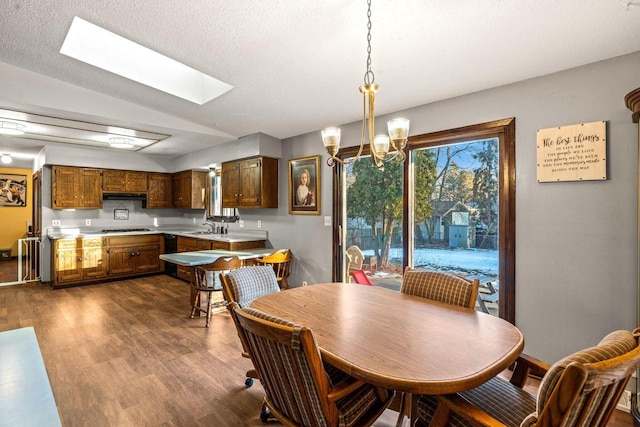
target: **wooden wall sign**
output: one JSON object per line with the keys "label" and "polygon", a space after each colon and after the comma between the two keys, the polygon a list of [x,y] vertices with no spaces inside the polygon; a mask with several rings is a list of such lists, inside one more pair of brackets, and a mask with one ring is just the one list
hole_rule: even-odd
{"label": "wooden wall sign", "polygon": [[548,182],[594,180],[606,180],[606,121],[588,123],[537,130],[537,176],[538,182]]}

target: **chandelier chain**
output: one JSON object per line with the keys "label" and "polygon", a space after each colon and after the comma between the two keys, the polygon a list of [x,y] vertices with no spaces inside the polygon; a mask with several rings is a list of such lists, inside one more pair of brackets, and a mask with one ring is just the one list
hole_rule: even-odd
{"label": "chandelier chain", "polygon": [[366,72],[364,78],[364,84],[373,84],[375,79],[374,73],[371,69],[371,26],[372,28],[371,21],[371,0],[367,1],[368,6],[367,17],[368,21],[367,26],[368,31],[367,36],[367,61]]}

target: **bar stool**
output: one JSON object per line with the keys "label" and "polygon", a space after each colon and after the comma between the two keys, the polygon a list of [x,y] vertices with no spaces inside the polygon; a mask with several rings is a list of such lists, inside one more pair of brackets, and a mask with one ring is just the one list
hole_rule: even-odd
{"label": "bar stool", "polygon": [[266,265],[271,266],[274,270],[279,287],[284,290],[289,288],[288,279],[290,271],[290,266],[292,255],[291,249],[280,249],[269,255],[263,257],[256,260],[256,265]]}
{"label": "bar stool", "polygon": [[[222,300],[212,304],[212,296],[213,292],[222,292],[222,287],[216,272],[227,272],[242,267],[242,261],[236,256],[230,257],[221,257],[212,263],[206,265],[194,267],[193,271],[191,284],[195,289],[195,295],[192,304],[192,309],[190,318],[194,318],[196,312],[202,312],[206,313],[206,327],[209,327],[212,311],[212,309],[219,306],[226,305],[226,301]],[[202,295],[205,294],[207,304],[206,309],[202,309]]]}

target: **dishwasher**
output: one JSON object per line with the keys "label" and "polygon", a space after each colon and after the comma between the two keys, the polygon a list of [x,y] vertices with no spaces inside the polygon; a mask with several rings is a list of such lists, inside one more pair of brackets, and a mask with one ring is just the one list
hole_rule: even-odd
{"label": "dishwasher", "polygon": [[[177,253],[177,236],[170,234],[164,234],[164,253]],[[177,278],[177,265],[171,262],[166,262],[165,260],[164,265],[165,265],[164,272],[166,274]]]}

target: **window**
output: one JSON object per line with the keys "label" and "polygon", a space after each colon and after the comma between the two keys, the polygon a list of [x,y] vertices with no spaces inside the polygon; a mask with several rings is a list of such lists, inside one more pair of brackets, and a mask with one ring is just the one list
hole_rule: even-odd
{"label": "window", "polygon": [[[483,287],[477,307],[514,322],[515,315],[515,118],[493,122],[411,137],[407,149],[407,159],[404,164],[386,163],[384,173],[372,167],[369,159],[363,156],[353,164],[345,166],[338,165],[334,173],[334,194],[339,194],[334,205],[335,229],[334,257],[337,261],[333,277],[346,281],[349,262],[345,250],[353,245],[359,246],[364,256],[363,266],[373,284],[399,290],[404,266],[449,271],[480,280]],[[356,147],[342,150],[340,154],[344,159],[357,153]]]}

